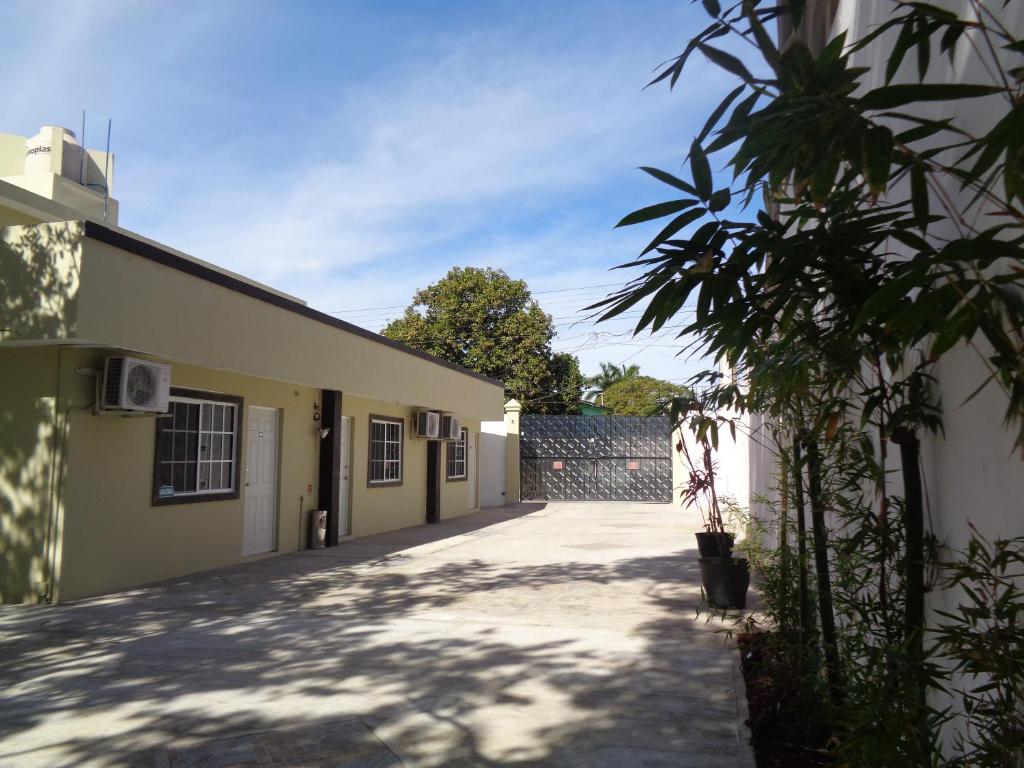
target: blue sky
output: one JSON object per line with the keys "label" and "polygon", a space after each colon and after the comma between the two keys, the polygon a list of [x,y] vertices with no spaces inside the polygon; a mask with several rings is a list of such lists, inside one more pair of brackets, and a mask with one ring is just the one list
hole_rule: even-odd
{"label": "blue sky", "polygon": [[645,373],[682,381],[704,365],[675,355],[681,344],[668,335],[631,337],[629,320],[594,326],[577,311],[620,283],[628,273],[608,269],[634,257],[652,235],[652,228],[612,229],[625,212],[668,198],[670,191],[635,169],[644,164],[678,172],[691,140],[731,83],[718,69],[696,58],[674,93],[661,86],[642,91],[656,65],[679,52],[689,37],[709,22],[701,6],[685,2],[232,2],[48,2],[9,0],[0,6],[0,57],[6,77],[1,131],[32,135],[42,124],[62,124],[78,132],[83,108],[88,109],[87,145],[102,148],[107,116],[113,118],[114,193],[121,203],[120,225],[303,298],[311,305],[377,331],[408,304],[414,291],[437,280],[452,266],[494,266],[526,281],[557,324],[556,348],[578,353],[585,373],[596,371],[599,360],[639,364]]}

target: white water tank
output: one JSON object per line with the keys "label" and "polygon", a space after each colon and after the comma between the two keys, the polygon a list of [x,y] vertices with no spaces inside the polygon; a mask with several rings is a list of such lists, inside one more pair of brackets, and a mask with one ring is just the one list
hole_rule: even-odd
{"label": "white water tank", "polygon": [[43,126],[36,135],[26,140],[26,148],[24,174],[56,173],[81,184],[82,162],[82,148],[72,130],[58,126]]}

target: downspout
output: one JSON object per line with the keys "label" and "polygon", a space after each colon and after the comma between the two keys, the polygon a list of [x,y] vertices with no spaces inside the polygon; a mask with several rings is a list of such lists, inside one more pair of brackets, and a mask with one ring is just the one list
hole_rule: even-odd
{"label": "downspout", "polygon": [[70,407],[62,408],[62,379],[64,354],[70,348],[62,346],[58,348],[54,394],[53,427],[51,446],[50,472],[46,502],[47,506],[47,527],[43,553],[45,588],[40,596],[45,604],[51,604],[54,599],[58,574],[58,554],[62,537],[62,527],[60,523],[63,494],[65,459],[67,448],[67,436]]}

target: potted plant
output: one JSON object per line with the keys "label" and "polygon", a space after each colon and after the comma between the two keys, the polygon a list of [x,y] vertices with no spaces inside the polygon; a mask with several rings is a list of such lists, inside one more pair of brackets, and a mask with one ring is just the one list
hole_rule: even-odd
{"label": "potted plant", "polygon": [[693,395],[674,398],[672,405],[672,415],[677,429],[688,428],[695,436],[700,456],[695,458],[681,435],[675,449],[685,458],[689,474],[681,495],[683,503],[697,508],[702,516],[705,530],[696,532],[703,591],[709,604],[717,608],[745,608],[750,578],[749,564],[746,559],[733,557],[734,535],[726,531],[716,486],[716,466],[714,459],[720,417],[709,409],[715,393],[709,391],[700,397]]}

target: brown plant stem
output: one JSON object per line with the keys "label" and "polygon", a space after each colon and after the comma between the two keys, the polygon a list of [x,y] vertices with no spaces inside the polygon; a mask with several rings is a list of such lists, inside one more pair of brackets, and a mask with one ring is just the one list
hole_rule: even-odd
{"label": "brown plant stem", "polygon": [[813,540],[816,571],[819,614],[827,677],[831,701],[837,710],[841,710],[844,700],[842,673],[840,667],[831,582],[828,561],[828,534],[826,529],[824,500],[821,483],[822,462],[817,439],[807,438],[804,443],[807,452],[808,492],[811,511]]}

